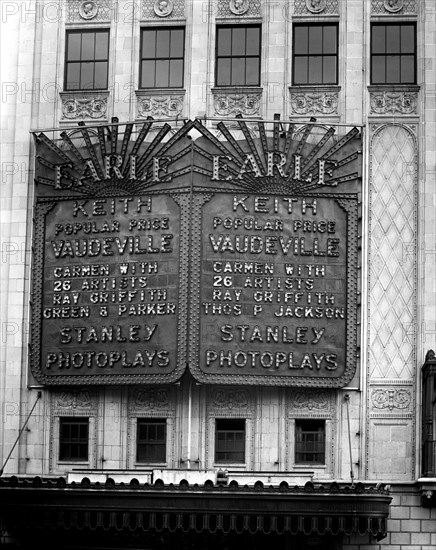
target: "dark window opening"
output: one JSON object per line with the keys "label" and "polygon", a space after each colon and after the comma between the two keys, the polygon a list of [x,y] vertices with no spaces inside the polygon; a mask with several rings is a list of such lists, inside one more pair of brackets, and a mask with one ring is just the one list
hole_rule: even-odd
{"label": "dark window opening", "polygon": [[84,91],[89,90],[106,90],[108,86],[109,35],[109,30],[100,30],[96,31],[67,31],[66,40],[65,88],[66,91],[80,90]]}
{"label": "dark window opening", "polygon": [[89,419],[76,417],[77,418],[60,418],[59,458],[62,461],[88,461],[89,439]]}
{"label": "dark window opening", "polygon": [[216,43],[216,76],[215,80],[217,86],[260,86],[261,28],[257,24],[250,26],[221,26],[217,27]]}
{"label": "dark window opening", "polygon": [[416,83],[416,29],[415,25],[411,23],[399,24],[377,24],[371,25],[371,84],[412,84]]}
{"label": "dark window opening", "polygon": [[152,28],[142,29],[141,34],[140,79],[140,88],[183,88],[184,70],[185,29],[181,27],[174,28],[166,27],[164,28]]}
{"label": "dark window opening", "polygon": [[325,420],[296,420],[295,425],[296,429],[295,452],[295,463],[304,463],[325,464]]}
{"label": "dark window opening", "polygon": [[315,85],[338,84],[338,28],[337,24],[314,25],[312,24],[299,24],[293,26],[293,85]]}
{"label": "dark window opening", "polygon": [[216,419],[215,455],[215,461],[218,463],[245,463],[245,419]]}
{"label": "dark window opening", "polygon": [[166,444],[167,432],[166,419],[156,419],[137,419],[137,462],[152,463],[159,463],[166,462]]}

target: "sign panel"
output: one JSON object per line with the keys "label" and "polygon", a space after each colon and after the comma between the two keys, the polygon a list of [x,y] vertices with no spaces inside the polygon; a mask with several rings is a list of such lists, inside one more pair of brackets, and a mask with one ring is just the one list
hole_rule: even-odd
{"label": "sign panel", "polygon": [[293,379],[297,384],[316,379],[326,385],[334,385],[348,376],[354,364],[356,309],[355,301],[356,261],[357,198],[325,195],[298,196],[215,193],[203,208],[202,229],[201,301],[199,374],[202,380],[220,379],[229,381],[235,378],[255,383],[286,383]]}
{"label": "sign panel", "polygon": [[36,254],[40,259],[43,276],[39,288],[40,296],[34,296],[41,303],[40,320],[40,356],[34,355],[34,370],[45,380],[68,380],[72,377],[80,377],[83,381],[117,375],[118,379],[127,381],[132,376],[139,381],[144,376],[165,380],[177,367],[178,296],[180,215],[179,208],[170,195],[161,195],[62,200],[42,200],[37,205],[37,228]]}

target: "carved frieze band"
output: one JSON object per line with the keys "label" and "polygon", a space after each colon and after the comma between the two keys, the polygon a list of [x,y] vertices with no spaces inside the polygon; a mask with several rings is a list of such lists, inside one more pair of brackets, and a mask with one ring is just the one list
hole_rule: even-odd
{"label": "carved frieze band", "polygon": [[69,411],[73,412],[78,409],[95,409],[97,406],[97,398],[95,392],[88,388],[77,388],[73,389],[61,389],[55,392],[53,396],[53,407],[59,412]]}
{"label": "carved frieze band", "polygon": [[289,392],[287,401],[288,405],[288,415],[293,417],[301,413],[308,415],[322,413],[325,415],[330,415],[332,410],[332,393],[326,390],[316,389],[297,389]]}
{"label": "carved frieze band", "polygon": [[163,20],[168,19],[179,19],[185,17],[185,0],[142,0],[141,11],[141,19],[148,19]]}
{"label": "carved frieze band", "polygon": [[371,13],[374,15],[417,15],[417,4],[416,0],[372,0],[371,5]]}
{"label": "carved frieze band", "polygon": [[171,396],[171,391],[169,388],[157,387],[141,387],[137,388],[132,388],[130,392],[129,403],[129,408],[131,413],[144,412],[159,412],[166,411],[173,408]]}
{"label": "carved frieze band", "polygon": [[184,94],[164,94],[160,95],[144,94],[137,92],[137,118],[139,119],[151,116],[159,118],[174,118],[178,116],[182,116],[184,104]]}
{"label": "carved frieze band", "polygon": [[246,410],[250,405],[250,395],[247,390],[238,388],[234,389],[218,388],[220,389],[212,389],[210,393],[210,401],[209,408],[220,411],[240,412],[242,410]]}
{"label": "carved frieze band", "polygon": [[411,388],[397,387],[379,388],[372,389],[370,393],[370,399],[371,409],[373,413],[387,412],[394,413],[410,413],[413,399],[412,390]]}
{"label": "carved frieze band", "polygon": [[418,114],[418,92],[402,91],[375,91],[370,93],[370,114],[383,115],[413,115]]}
{"label": "carved frieze band", "polygon": [[338,114],[339,95],[339,91],[325,90],[320,91],[314,90],[304,90],[293,91],[291,88],[290,93],[290,109],[292,114],[304,115],[311,114],[327,115]]}
{"label": "carved frieze band", "polygon": [[339,15],[339,0],[295,0],[294,7],[294,15]]}
{"label": "carved frieze band", "polygon": [[97,120],[107,118],[108,97],[109,93],[93,93],[79,92],[77,93],[61,93],[62,119],[65,120],[77,120],[90,119]]}
{"label": "carved frieze band", "polygon": [[[255,16],[260,17],[262,13],[262,5],[261,0],[218,0],[216,8],[216,17],[240,17]],[[210,3],[211,10],[215,10],[214,3]],[[212,15],[213,11],[209,14]]]}
{"label": "carved frieze band", "polygon": [[233,117],[237,115],[254,116],[260,116],[261,112],[261,104],[262,92],[225,92],[214,90],[212,90],[213,96],[214,115],[226,117]]}
{"label": "carved frieze band", "polygon": [[70,0],[66,2],[67,12],[66,19],[68,23],[75,22],[93,22],[91,23],[113,20],[114,8],[113,0]]}

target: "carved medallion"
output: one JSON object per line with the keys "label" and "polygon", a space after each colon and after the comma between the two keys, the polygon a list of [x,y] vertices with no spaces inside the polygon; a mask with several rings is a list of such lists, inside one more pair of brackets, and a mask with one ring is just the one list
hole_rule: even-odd
{"label": "carved medallion", "polygon": [[242,114],[247,116],[260,114],[261,94],[221,94],[214,97],[214,102],[215,114],[221,116],[234,116]]}
{"label": "carved medallion", "polygon": [[162,17],[166,17],[170,15],[172,13],[173,9],[173,3],[169,0],[157,0],[154,5],[154,11],[157,16]]}
{"label": "carved medallion", "polygon": [[135,409],[146,409],[153,410],[157,409],[159,410],[168,408],[170,404],[169,394],[168,390],[164,388],[150,389],[139,389],[135,392],[134,396],[134,400],[132,404]]}
{"label": "carved medallion", "polygon": [[88,20],[92,19],[97,16],[98,11],[98,7],[95,1],[84,1],[79,7],[79,13],[82,18]]}
{"label": "carved medallion", "polygon": [[56,406],[61,408],[70,409],[83,408],[87,408],[95,406],[93,401],[92,394],[90,390],[86,388],[81,388],[77,390],[67,390],[61,391],[59,395],[56,400]]}
{"label": "carved medallion", "polygon": [[325,10],[326,6],[326,0],[306,0],[306,5],[308,10],[312,13],[320,13]]}
{"label": "carved medallion", "polygon": [[244,408],[248,407],[249,403],[249,396],[247,391],[238,389],[234,390],[219,389],[213,392],[212,398],[213,406],[217,408],[229,410]]}
{"label": "carved medallion", "polygon": [[372,404],[374,409],[387,409],[392,412],[394,409],[401,410],[408,409],[412,400],[411,391],[403,389],[378,389],[372,391],[371,398]]}
{"label": "carved medallion", "polygon": [[107,111],[107,98],[98,98],[94,97],[82,98],[73,97],[73,98],[62,99],[62,112],[63,118],[72,119],[82,119],[86,118],[97,119],[105,118]]}
{"label": "carved medallion", "polygon": [[183,95],[177,96],[172,96],[164,95],[162,96],[152,96],[138,97],[138,117],[142,118],[150,116],[163,117],[176,117],[182,115],[184,97]]}
{"label": "carved medallion", "polygon": [[296,390],[290,394],[290,404],[293,409],[304,409],[310,411],[325,411],[329,410],[329,395],[324,391],[315,389],[313,390]]}
{"label": "carved medallion", "polygon": [[403,7],[403,0],[384,0],[384,6],[386,10],[392,13],[395,13],[400,11]]}
{"label": "carved medallion", "polygon": [[383,115],[392,115],[399,114],[406,115],[417,114],[418,104],[418,92],[393,92],[386,91],[380,92],[370,93],[370,97],[371,113]]}
{"label": "carved medallion", "polygon": [[249,0],[230,0],[229,4],[229,8],[232,13],[236,15],[242,15],[246,13],[248,11],[249,7]]}

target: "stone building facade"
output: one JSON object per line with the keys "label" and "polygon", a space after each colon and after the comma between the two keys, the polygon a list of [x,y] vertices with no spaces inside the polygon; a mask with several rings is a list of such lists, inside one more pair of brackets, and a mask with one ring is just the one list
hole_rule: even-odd
{"label": "stone building facade", "polygon": [[[2,182],[1,189],[2,311],[0,460],[3,466],[0,478],[2,545],[31,548],[35,535],[50,548],[222,548],[275,546],[282,548],[429,550],[436,546],[436,363],[433,351],[436,347],[436,6],[433,0],[175,0],[164,2],[149,0],[18,0],[2,2]],[[352,304],[346,303],[346,375],[340,383],[328,378],[255,378],[245,374],[208,376],[201,354],[209,333],[199,320],[204,297],[193,283],[203,284],[199,246],[187,234],[202,242],[201,203],[181,198],[182,223],[175,237],[180,245],[180,275],[175,286],[179,315],[176,329],[178,365],[174,376],[79,378],[52,379],[33,354],[50,346],[50,329],[38,317],[47,259],[37,220],[65,223],[61,215],[41,214],[36,205],[58,195],[68,204],[80,197],[136,196],[165,189],[165,161],[142,159],[156,169],[149,186],[105,193],[82,195],[84,182],[67,184],[59,159],[81,161],[105,142],[107,166],[102,177],[97,160],[87,164],[96,182],[126,167],[126,151],[150,121],[150,133],[143,143],[175,147],[171,158],[184,163],[190,139],[192,158],[173,179],[200,187],[214,182],[213,192],[283,196],[285,158],[266,151],[285,151],[287,138],[294,155],[318,155],[319,203],[342,191],[356,195],[351,234],[346,232],[355,260],[347,260],[348,285],[353,288]],[[330,184],[320,174],[322,163],[351,142],[353,136],[353,177]],[[235,173],[225,165],[237,157],[231,135],[237,143],[250,143],[253,158]],[[230,340],[235,314],[222,320],[222,341]],[[205,143],[202,163],[196,164],[196,143]],[[125,144],[121,165],[116,158],[117,142]],[[266,165],[271,181],[260,175],[261,160]],[[64,329],[65,343],[77,325]],[[298,184],[291,192],[297,197],[303,193]],[[319,333],[309,327],[314,342]],[[294,339],[305,341],[301,330]]]}

